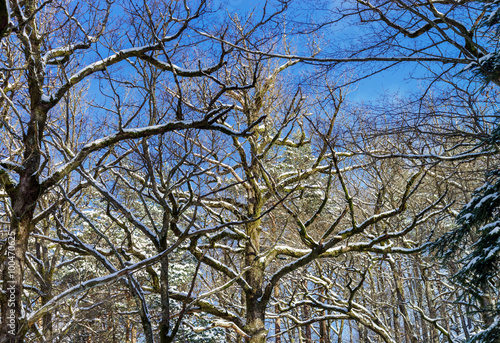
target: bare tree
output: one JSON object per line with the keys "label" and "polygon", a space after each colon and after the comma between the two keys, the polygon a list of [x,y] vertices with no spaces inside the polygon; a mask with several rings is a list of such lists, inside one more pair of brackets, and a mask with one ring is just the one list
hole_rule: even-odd
{"label": "bare tree", "polygon": [[[238,133],[221,124],[228,115],[230,107],[222,106],[218,101],[228,88],[211,92],[203,102],[190,100],[196,111],[186,108],[182,101],[192,91],[183,81],[196,78],[218,87],[226,82],[210,75],[226,66],[231,48],[223,44],[203,43],[192,29],[202,25],[201,18],[210,14],[205,1],[191,3],[174,1],[158,2],[154,10],[145,1],[140,12],[135,2],[114,3],[110,2],[71,3],[56,1],[39,2],[31,1],[9,3],[2,1],[1,11],[2,31],[1,117],[2,139],[6,147],[1,151],[0,182],[9,200],[5,205],[11,228],[6,240],[2,241],[2,320],[1,341],[20,343],[36,321],[70,296],[123,276],[159,260],[160,256],[131,267],[122,266],[113,271],[110,266],[108,279],[89,280],[72,290],[53,297],[36,311],[26,314],[23,283],[27,268],[27,256],[30,238],[37,229],[37,225],[54,213],[74,194],[89,185],[99,190],[99,183],[95,180],[114,156],[118,162],[126,154],[118,145],[178,130],[193,129],[213,130],[236,136],[248,136],[247,127]],[[163,81],[173,84],[178,96],[165,107],[151,106],[159,101],[157,92],[145,92],[131,83],[135,75],[144,76],[135,67],[144,62],[161,71]],[[87,88],[87,110],[76,113],[69,110],[71,92]],[[127,280],[137,292],[136,297],[142,292],[131,275]],[[256,26],[263,25],[280,11],[263,18]],[[236,89],[251,87],[251,83],[232,88]],[[64,191],[60,188],[65,180],[69,180]],[[130,215],[127,220],[140,226]],[[222,30],[215,34],[222,36],[228,31]],[[172,250],[161,250],[162,257]],[[197,53],[203,47],[203,57]]]}
{"label": "bare tree", "polygon": [[[408,254],[422,249],[418,245],[406,243],[405,237],[422,224],[444,211],[448,206],[435,207],[444,199],[438,196],[419,207],[410,206],[414,198],[422,197],[420,189],[429,170],[418,162],[395,168],[395,178],[380,170],[372,176],[392,184],[395,190],[392,199],[370,213],[368,203],[377,199],[369,192],[366,175],[374,160],[365,156],[336,144],[343,141],[340,134],[344,122],[338,122],[345,98],[331,90],[329,112],[317,118],[308,113],[308,102],[300,89],[284,86],[279,82],[287,69],[297,62],[292,60],[279,65],[270,64],[259,69],[254,89],[227,92],[227,96],[236,101],[234,123],[226,122],[232,128],[247,125],[263,115],[268,115],[260,125],[253,128],[254,134],[246,139],[230,138],[218,143],[223,147],[211,156],[198,154],[210,168],[205,183],[212,191],[199,202],[204,208],[207,223],[228,224],[226,231],[213,234],[203,234],[203,226],[199,226],[200,234],[193,237],[188,249],[202,265],[208,275],[200,286],[202,290],[191,296],[174,292],[170,296],[190,303],[194,310],[220,316],[235,333],[234,341],[241,341],[240,335],[250,342],[265,342],[271,322],[275,324],[275,334],[286,338],[286,331],[276,326],[278,322],[292,318],[296,325],[304,327],[303,336],[306,341],[314,339],[312,323],[339,320],[354,320],[389,342],[393,342],[393,334],[377,315],[366,310],[361,303],[354,303],[354,297],[365,279],[349,284],[352,295],[332,305],[308,296],[309,287],[288,277],[307,269],[316,260],[335,259],[358,254],[388,255],[397,253]],[[243,85],[254,76],[252,63],[232,73],[232,79]],[[214,151],[210,141],[194,143],[204,152]],[[382,229],[378,228],[391,221],[403,222],[399,227]],[[336,311],[340,313],[311,318],[311,308],[315,314],[325,311]],[[293,335],[302,335],[298,329]],[[228,313],[222,311],[222,303]]]}

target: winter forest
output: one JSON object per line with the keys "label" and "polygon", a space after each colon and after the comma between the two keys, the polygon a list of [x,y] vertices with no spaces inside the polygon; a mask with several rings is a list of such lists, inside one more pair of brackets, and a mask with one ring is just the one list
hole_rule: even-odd
{"label": "winter forest", "polygon": [[212,0],[0,0],[0,342],[247,343],[459,343],[500,343],[500,117],[497,106],[500,93],[500,1],[438,0]]}

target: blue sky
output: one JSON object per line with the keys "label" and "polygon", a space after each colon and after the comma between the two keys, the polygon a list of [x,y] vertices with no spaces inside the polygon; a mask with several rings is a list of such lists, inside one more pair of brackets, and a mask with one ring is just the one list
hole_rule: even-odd
{"label": "blue sky", "polygon": [[[350,94],[349,98],[358,101],[373,101],[383,94],[392,93],[397,93],[402,94],[420,88],[420,82],[410,78],[411,73],[415,73],[420,76],[424,74],[424,69],[416,63],[407,63],[405,64],[400,64],[396,66],[349,86]],[[212,3],[217,7],[220,3],[225,12],[220,15],[232,14],[237,13],[242,18],[255,9],[258,11],[264,4],[265,0],[216,0]],[[358,28],[350,26],[346,29],[351,35],[356,33]],[[326,41],[336,41],[336,36],[324,37]],[[334,30],[330,30],[330,33],[342,31]],[[272,6],[273,1],[269,1]]]}

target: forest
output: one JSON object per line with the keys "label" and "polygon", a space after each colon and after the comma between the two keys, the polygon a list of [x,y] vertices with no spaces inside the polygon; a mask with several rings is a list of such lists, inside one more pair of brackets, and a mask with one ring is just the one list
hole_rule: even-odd
{"label": "forest", "polygon": [[47,342],[200,343],[500,343],[500,124],[498,110],[500,79],[500,0],[247,0],[0,0],[0,343]]}

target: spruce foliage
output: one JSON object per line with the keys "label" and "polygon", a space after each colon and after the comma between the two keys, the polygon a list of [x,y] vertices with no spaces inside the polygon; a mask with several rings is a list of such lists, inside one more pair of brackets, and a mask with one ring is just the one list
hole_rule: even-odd
{"label": "spruce foliage", "polygon": [[[465,342],[470,343],[500,343],[500,301],[499,297],[500,281],[500,167],[496,163],[487,174],[485,184],[473,192],[472,199],[462,209],[456,217],[456,228],[439,239],[434,246],[438,248],[438,254],[446,263],[458,259],[461,267],[458,272],[453,275],[453,279],[464,291],[464,299],[473,299],[470,304],[477,308],[476,314],[482,317],[484,327]],[[491,82],[498,84],[500,77],[500,49],[480,58],[477,63],[469,69],[487,84]],[[485,3],[486,14],[481,24],[490,30],[492,43],[497,44],[500,34],[500,1]],[[498,151],[498,147],[500,143],[500,123],[497,123],[489,138],[481,144],[494,153]]]}

